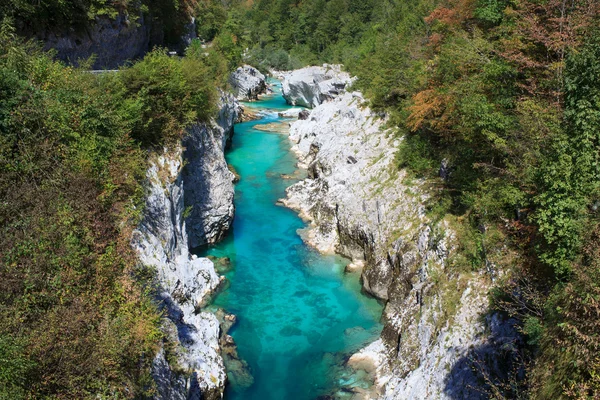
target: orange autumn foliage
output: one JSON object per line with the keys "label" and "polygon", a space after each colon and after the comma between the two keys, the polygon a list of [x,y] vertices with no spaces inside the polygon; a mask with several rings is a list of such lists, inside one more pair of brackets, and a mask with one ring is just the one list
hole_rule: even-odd
{"label": "orange autumn foliage", "polygon": [[424,19],[427,24],[431,24],[436,21],[437,21],[450,27],[455,27],[459,25],[464,21],[472,18],[476,3],[476,0],[450,0],[447,6],[439,6],[428,16]]}
{"label": "orange autumn foliage", "polygon": [[431,128],[443,131],[447,129],[449,125],[449,120],[447,111],[448,107],[451,102],[451,96],[438,93],[435,89],[426,89],[413,96],[413,105],[408,108],[410,114],[406,120],[406,124],[409,129],[414,132],[422,128],[427,124]]}

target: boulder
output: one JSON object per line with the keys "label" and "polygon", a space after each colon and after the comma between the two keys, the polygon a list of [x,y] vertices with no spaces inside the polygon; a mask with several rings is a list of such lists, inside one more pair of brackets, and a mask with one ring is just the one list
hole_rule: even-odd
{"label": "boulder", "polygon": [[309,108],[313,108],[324,102],[335,98],[345,91],[346,87],[352,83],[352,79],[348,73],[341,71],[341,66],[324,64],[323,66],[313,66],[293,71],[289,73],[283,74],[283,81],[282,86],[283,96],[290,105],[297,105]]}
{"label": "boulder", "polygon": [[239,100],[246,101],[256,100],[258,99],[258,95],[266,92],[267,88],[264,75],[254,67],[245,64],[244,66],[240,67],[230,75],[229,82],[232,88],[233,95]]}

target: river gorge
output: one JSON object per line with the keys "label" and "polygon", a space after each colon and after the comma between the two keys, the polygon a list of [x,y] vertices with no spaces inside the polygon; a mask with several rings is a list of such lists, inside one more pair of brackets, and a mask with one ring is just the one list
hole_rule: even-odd
{"label": "river gorge", "polygon": [[207,251],[205,255],[229,258],[232,270],[225,274],[231,285],[216,297],[214,305],[236,315],[238,321],[230,333],[235,339],[240,357],[249,364],[254,383],[248,388],[234,378],[230,390],[225,394],[228,399],[310,399],[328,393],[339,385],[336,378],[337,366],[352,353],[377,338],[381,330],[379,322],[382,306],[374,299],[361,294],[358,274],[343,274],[348,261],[333,255],[322,255],[304,244],[297,232],[306,226],[295,212],[277,204],[288,186],[298,181],[297,159],[290,149],[290,142],[286,133],[277,132],[286,129],[289,120],[277,115],[290,109],[281,95],[280,82],[270,80],[274,93],[264,96],[257,102],[243,104],[245,108],[259,115],[261,119],[236,124],[231,151],[227,155],[228,161],[240,175],[240,182],[236,185],[235,196],[236,213],[231,232],[225,240]]}

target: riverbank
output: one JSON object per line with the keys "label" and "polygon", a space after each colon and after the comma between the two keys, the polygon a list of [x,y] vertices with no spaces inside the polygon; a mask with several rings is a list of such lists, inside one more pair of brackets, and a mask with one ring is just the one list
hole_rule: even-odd
{"label": "riverbank", "polygon": [[[432,203],[431,182],[417,179],[397,167],[396,155],[402,144],[402,139],[386,126],[385,118],[370,110],[362,94],[337,87],[335,93],[329,90],[340,80],[338,69],[325,65],[282,75],[290,81],[283,88],[290,87],[289,101],[299,98],[321,99],[305,118],[291,123],[289,137],[301,167],[307,171],[307,178],[289,187],[282,202],[300,213],[310,224],[303,237],[307,243],[325,254],[340,254],[352,259],[352,266],[361,271],[362,289],[385,302],[382,338],[351,358],[350,362],[356,369],[375,376],[376,386],[371,393],[364,393],[369,398],[406,399],[439,398],[479,398],[485,395],[478,382],[482,371],[472,368],[473,357],[484,358],[499,344],[513,340],[500,317],[496,316],[493,333],[486,332],[487,292],[491,282],[488,276],[459,266],[453,255],[460,244],[451,218],[436,220],[428,211]],[[487,345],[491,336],[497,342],[493,345]]]}

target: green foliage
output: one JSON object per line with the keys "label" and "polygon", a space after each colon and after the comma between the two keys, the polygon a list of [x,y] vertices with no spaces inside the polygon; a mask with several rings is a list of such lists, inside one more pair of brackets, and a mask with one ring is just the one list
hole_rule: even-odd
{"label": "green foliage", "polygon": [[439,160],[436,160],[431,146],[429,142],[418,135],[410,134],[405,135],[400,148],[396,155],[396,158],[399,168],[407,168],[420,176],[428,174],[435,170],[435,166],[439,166]]}
{"label": "green foliage", "polygon": [[508,4],[509,0],[479,0],[474,15],[480,20],[488,24],[495,25],[500,23],[503,17],[503,12]]}
{"label": "green foliage", "polygon": [[541,250],[542,261],[554,266],[558,274],[563,275],[569,271],[570,262],[575,260],[580,250],[582,232],[589,217],[588,207],[598,199],[600,172],[600,157],[597,150],[600,145],[600,64],[598,60],[600,56],[600,46],[597,35],[579,53],[571,55],[568,59],[565,74],[565,96],[564,133],[556,138],[548,152],[547,160],[540,174],[540,185],[543,190],[537,197],[538,209],[536,220],[544,240]]}
{"label": "green foliage", "polygon": [[24,356],[24,352],[23,345],[17,342],[14,338],[7,336],[0,336],[0,399],[5,400],[16,400],[24,398],[25,391],[25,387],[27,383],[26,378],[29,371],[33,366],[32,362]]}
{"label": "green foliage", "polygon": [[595,399],[600,395],[600,324],[597,316],[600,311],[600,274],[599,229],[597,225],[585,237],[582,261],[572,265],[570,283],[556,285],[548,299],[546,315],[546,328],[541,336],[538,360],[532,372],[532,383],[537,389],[532,397],[536,399]]}
{"label": "green foliage", "polygon": [[232,33],[228,31],[223,31],[214,39],[214,45],[216,50],[225,57],[228,63],[228,69],[231,70],[240,65],[242,60],[241,53],[241,48],[237,37]]}
{"label": "green foliage", "polygon": [[205,1],[200,1],[198,7],[195,11],[195,15],[197,16],[197,34],[199,38],[205,41],[212,41],[219,32],[222,25],[224,25],[227,20],[228,14],[227,10],[219,0],[207,0]]}
{"label": "green foliage", "polygon": [[155,50],[141,62],[119,72],[96,75],[58,63],[17,37],[7,22],[0,30],[0,211],[0,398],[141,398],[151,390],[150,368],[153,357],[162,338],[159,313],[145,284],[137,279],[137,259],[130,245],[132,229],[139,223],[144,203],[144,181],[148,155],[155,146],[166,146],[181,139],[190,124],[210,117],[215,107],[215,80],[222,78],[222,62],[217,62],[218,56],[193,53],[182,59],[168,57],[163,50]]}
{"label": "green foliage", "polygon": [[181,60],[170,57],[162,50],[156,50],[149,54],[141,61],[122,71],[118,75],[118,81],[111,84],[112,88],[124,87],[128,109],[140,116],[134,122],[132,128],[132,137],[145,146],[156,145],[175,140],[181,139],[187,126],[191,123],[198,120],[206,120],[214,111],[212,106],[215,102],[214,79],[211,75],[208,67],[200,57],[187,57]]}
{"label": "green foliage", "polygon": [[192,0],[53,0],[42,0],[34,3],[27,0],[12,0],[0,2],[0,20],[9,17],[13,18],[20,32],[30,35],[47,31],[58,32],[69,30],[74,30],[84,32],[98,18],[105,18],[114,19],[121,15],[125,15],[133,23],[137,23],[139,18],[143,15],[146,20],[152,19],[155,23],[153,27],[155,29],[160,27],[167,43],[177,43],[184,31],[185,24],[189,23],[196,1]]}
{"label": "green foliage", "polygon": [[527,338],[527,344],[530,346],[535,346],[539,345],[543,332],[543,327],[539,318],[532,316],[528,316],[523,323],[523,331]]}
{"label": "green foliage", "polygon": [[248,58],[248,62],[253,65],[262,70],[268,71],[269,69],[282,70],[289,70],[301,68],[306,65],[300,59],[291,55],[286,51],[270,44],[264,47],[256,46],[250,51]]}

